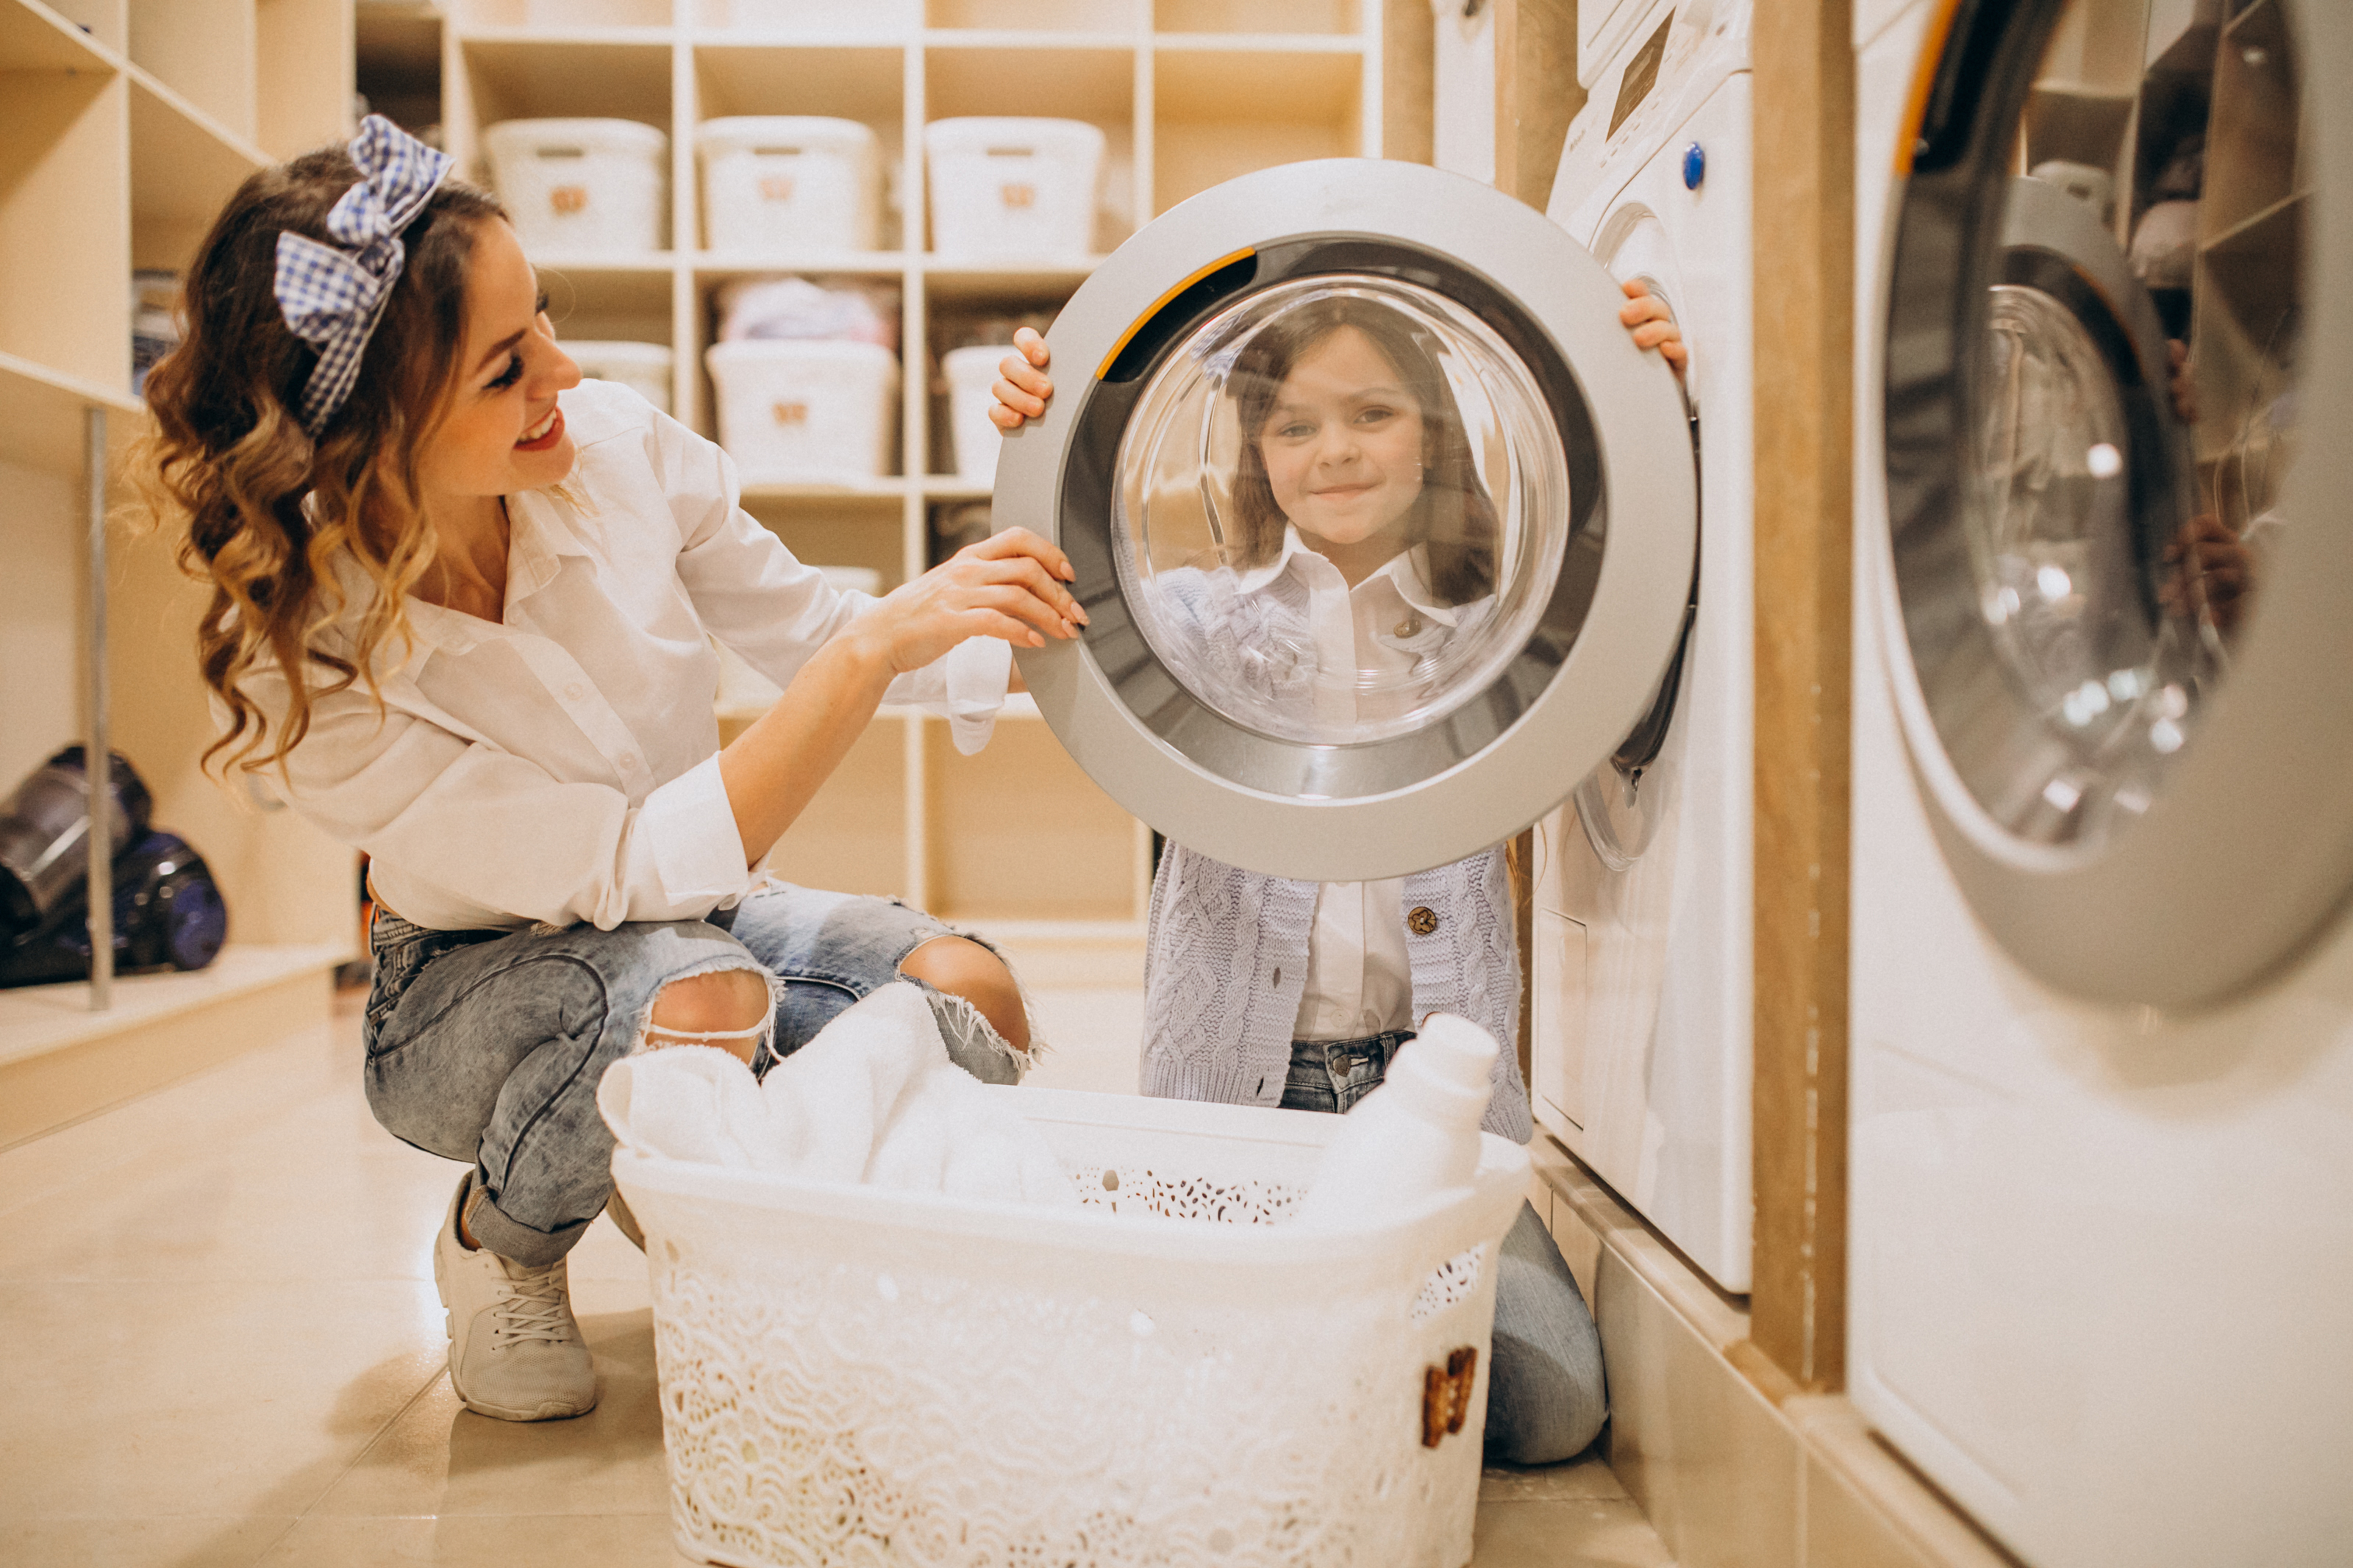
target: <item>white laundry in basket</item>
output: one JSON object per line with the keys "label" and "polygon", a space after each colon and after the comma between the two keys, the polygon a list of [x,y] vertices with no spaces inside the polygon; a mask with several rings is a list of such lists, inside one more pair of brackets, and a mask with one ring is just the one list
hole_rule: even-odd
{"label": "white laundry in basket", "polygon": [[1284,1223],[1343,1119],[1316,1113],[1030,1089],[987,1088],[1044,1135],[1086,1205],[1078,1211],[812,1182],[659,1158],[621,1139],[613,1172],[647,1238],[675,1542],[689,1557],[732,1564],[1159,1563],[1214,1568],[1281,1563],[1291,1568],[1457,1568],[1469,1559],[1481,1467],[1497,1247],[1520,1207],[1529,1169],[1525,1150],[1484,1134],[1472,1185],[1374,1224],[1312,1232]]}
{"label": "white laundry in basket", "polygon": [[598,1087],[598,1107],[617,1135],[631,1147],[670,1159],[831,1182],[1076,1207],[1078,1199],[1043,1138],[1013,1110],[950,1060],[930,1003],[918,986],[903,982],[885,985],[849,1007],[756,1082],[740,1059],[714,1047],[674,1047],[638,1054],[614,1063]]}

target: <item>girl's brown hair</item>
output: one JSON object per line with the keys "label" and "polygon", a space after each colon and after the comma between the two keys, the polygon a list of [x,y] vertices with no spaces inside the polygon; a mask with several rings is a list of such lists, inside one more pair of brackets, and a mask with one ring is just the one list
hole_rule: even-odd
{"label": "girl's brown hair", "polygon": [[1277,393],[1301,358],[1333,333],[1350,327],[1363,333],[1398,374],[1420,410],[1424,431],[1423,485],[1409,536],[1426,546],[1431,592],[1442,604],[1463,604],[1494,593],[1498,524],[1496,509],[1481,478],[1457,404],[1429,337],[1396,310],[1369,300],[1345,294],[1323,297],[1284,312],[1263,327],[1239,353],[1229,384],[1236,389],[1242,448],[1232,495],[1240,536],[1230,542],[1231,562],[1240,570],[1265,563],[1280,555],[1287,520],[1275,500],[1260,445],[1261,432]]}
{"label": "girl's brown hair", "polygon": [[[401,235],[406,260],[368,343],[353,393],[313,439],[297,413],[318,352],[287,328],[274,292],[278,236],[288,231],[328,243],[327,214],[361,175],[346,152],[335,147],[253,174],[238,189],[205,238],[185,282],[183,342],[151,372],[144,391],[154,422],[133,463],[156,517],[178,528],[181,566],[213,590],[196,637],[202,677],[229,713],[227,729],[205,755],[254,770],[279,764],[308,732],[314,699],[364,681],[375,691],[375,656],[391,637],[407,636],[403,597],[433,561],[433,535],[423,516],[417,477],[419,447],[445,409],[460,368],[466,268],[480,225],[504,213],[491,195],[455,180],[445,181]],[[247,676],[273,665],[286,679],[288,707],[276,726],[241,686]],[[326,635],[347,607],[338,559],[353,562],[375,590],[349,636]]]}

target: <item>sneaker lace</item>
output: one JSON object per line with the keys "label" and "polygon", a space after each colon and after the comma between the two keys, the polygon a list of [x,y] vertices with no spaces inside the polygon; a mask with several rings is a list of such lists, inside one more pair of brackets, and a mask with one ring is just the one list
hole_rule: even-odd
{"label": "sneaker lace", "polygon": [[498,1340],[505,1343],[545,1342],[565,1344],[573,1339],[566,1279],[559,1264],[541,1268],[511,1270],[507,1289],[495,1307]]}

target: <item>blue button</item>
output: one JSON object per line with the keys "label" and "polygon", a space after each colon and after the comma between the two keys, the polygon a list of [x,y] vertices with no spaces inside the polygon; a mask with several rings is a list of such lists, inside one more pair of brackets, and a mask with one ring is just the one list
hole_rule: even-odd
{"label": "blue button", "polygon": [[1682,167],[1683,180],[1687,189],[1696,190],[1704,181],[1707,159],[1703,146],[1695,142],[1688,146],[1684,152]]}

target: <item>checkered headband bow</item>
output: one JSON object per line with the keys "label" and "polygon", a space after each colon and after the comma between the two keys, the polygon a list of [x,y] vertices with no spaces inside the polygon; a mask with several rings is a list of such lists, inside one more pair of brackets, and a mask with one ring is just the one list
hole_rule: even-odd
{"label": "checkered headband bow", "polygon": [[406,251],[398,234],[417,215],[453,165],[453,160],[404,132],[382,116],[369,115],[348,150],[364,177],[339,199],[326,219],[332,245],[288,231],[278,236],[274,292],[290,331],[318,347],[319,357],[304,388],[300,413],[305,429],[315,438],[348,396],[356,380],[365,346],[405,264]]}

